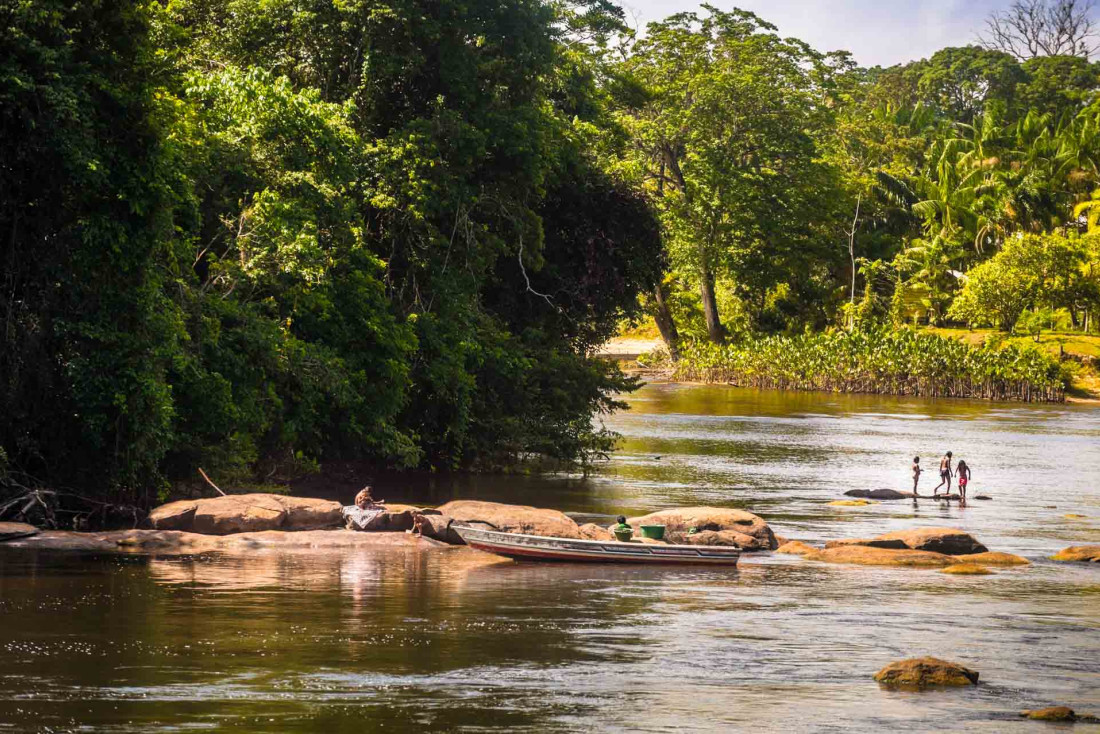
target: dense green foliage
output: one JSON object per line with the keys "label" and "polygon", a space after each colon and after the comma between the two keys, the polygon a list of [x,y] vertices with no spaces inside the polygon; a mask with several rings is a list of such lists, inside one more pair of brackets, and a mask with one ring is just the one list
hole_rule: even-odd
{"label": "dense green foliage", "polygon": [[790,337],[778,335],[738,342],[723,346],[701,343],[689,349],[677,366],[676,375],[682,379],[728,383],[748,387],[946,397],[962,397],[1033,401],[1058,401],[1063,398],[1065,378],[1058,361],[1040,351],[1013,346],[972,348],[957,340],[912,330],[883,328],[867,331],[836,331]]}
{"label": "dense green foliage", "polygon": [[146,5],[107,0],[6,4],[0,31],[0,222],[5,300],[0,439],[9,475],[92,492],[116,501],[148,503],[173,479],[193,477],[196,467],[240,476],[295,472],[325,460],[349,458],[404,468],[496,467],[535,457],[581,462],[610,448],[611,437],[591,417],[617,407],[613,394],[635,384],[590,352],[639,308],[637,294],[660,277],[659,231],[644,198],[609,170],[607,155],[621,143],[595,82],[604,40],[622,16],[604,1],[547,4],[538,0],[261,3],[244,0],[177,0]]}

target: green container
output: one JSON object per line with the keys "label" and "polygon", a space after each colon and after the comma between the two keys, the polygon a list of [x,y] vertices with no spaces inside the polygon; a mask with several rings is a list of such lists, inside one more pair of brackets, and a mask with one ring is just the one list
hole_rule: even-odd
{"label": "green container", "polygon": [[630,529],[616,529],[614,532],[616,539],[621,542],[627,542],[631,540],[633,536],[633,531]]}
{"label": "green container", "polygon": [[652,539],[661,540],[664,538],[666,526],[664,525],[642,525],[640,527],[643,537]]}

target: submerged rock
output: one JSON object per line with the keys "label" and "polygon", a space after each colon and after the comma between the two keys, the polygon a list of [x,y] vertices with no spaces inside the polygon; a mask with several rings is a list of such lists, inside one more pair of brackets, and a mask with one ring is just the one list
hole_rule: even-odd
{"label": "submerged rock", "polygon": [[992,552],[988,551],[983,553],[967,554],[952,557],[958,562],[978,564],[987,566],[991,565],[996,566],[1009,566],[1028,565],[1031,563],[1027,559],[1014,554],[1002,552]]}
{"label": "submerged rock", "polygon": [[855,500],[837,500],[829,502],[828,505],[833,506],[865,506],[877,504],[875,501],[864,499],[857,499]]}
{"label": "submerged rock", "polygon": [[995,573],[986,567],[975,563],[958,563],[941,569],[940,573],[959,575],[989,575]]}
{"label": "submerged rock", "polygon": [[148,519],[149,525],[155,530],[175,530],[215,535],[272,530],[301,530],[337,527],[342,523],[341,504],[334,501],[260,493],[250,493],[168,503],[152,510]]}
{"label": "submerged rock", "polygon": [[1075,546],[1066,548],[1051,557],[1054,561],[1073,562],[1085,562],[1100,563],[1100,545],[1086,545],[1084,546]]}
{"label": "submerged rock", "polygon": [[0,522],[0,542],[36,535],[40,531],[34,526],[26,523],[8,522]]}
{"label": "submerged rock", "polygon": [[688,532],[694,527],[697,536],[707,530],[717,533],[732,531],[737,535],[727,534],[723,537],[731,544],[737,543],[745,551],[775,550],[778,546],[774,533],[763,519],[747,511],[725,508],[703,507],[684,507],[655,512],[641,517],[628,518],[628,523],[637,530],[642,525],[666,525],[666,539],[671,543],[692,543]]}
{"label": "submerged rock", "polygon": [[456,500],[438,507],[439,512],[452,518],[459,524],[481,523],[500,531],[552,537],[579,539],[583,538],[577,523],[563,513],[555,510],[490,502],[467,500]]}
{"label": "submerged rock", "polygon": [[884,685],[906,687],[960,686],[977,685],[979,678],[979,673],[959,664],[932,657],[920,657],[892,663],[876,673],[873,679]]}
{"label": "submerged rock", "polygon": [[972,498],[975,500],[988,501],[990,501],[993,499],[991,496],[985,495],[978,495]]}
{"label": "submerged rock", "polygon": [[1066,706],[1054,706],[1040,709],[1021,711],[1020,716],[1030,719],[1036,720],[1060,722],[1072,722],[1077,720],[1078,718],[1074,710]]}
{"label": "submerged rock", "polygon": [[979,542],[972,536],[964,531],[952,528],[920,527],[880,535],[875,540],[879,541],[900,540],[910,549],[928,551],[953,555],[973,554],[987,552],[988,548]]}
{"label": "submerged rock", "polygon": [[874,490],[850,490],[844,493],[846,496],[878,500],[889,500],[910,499],[914,497],[913,492],[904,492],[891,489],[876,489]]}

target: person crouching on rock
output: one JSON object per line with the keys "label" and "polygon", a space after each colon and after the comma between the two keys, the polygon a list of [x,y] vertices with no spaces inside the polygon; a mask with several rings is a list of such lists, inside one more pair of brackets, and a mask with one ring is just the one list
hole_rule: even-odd
{"label": "person crouching on rock", "polygon": [[958,486],[960,497],[960,504],[966,505],[966,492],[971,473],[970,469],[964,460],[960,460],[957,465],[956,472]]}
{"label": "person crouching on rock", "polygon": [[348,529],[364,531],[375,529],[381,517],[386,511],[384,500],[375,500],[371,493],[371,489],[368,485],[356,495],[353,506],[343,508],[343,515]]}

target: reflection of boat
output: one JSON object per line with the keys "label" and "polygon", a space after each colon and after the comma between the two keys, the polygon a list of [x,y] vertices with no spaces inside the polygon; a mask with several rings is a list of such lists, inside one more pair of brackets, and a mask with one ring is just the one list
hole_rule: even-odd
{"label": "reflection of boat", "polygon": [[546,561],[659,564],[736,565],[740,555],[740,549],[735,547],[674,545],[570,539],[519,534],[465,526],[452,526],[471,548],[524,561]]}

